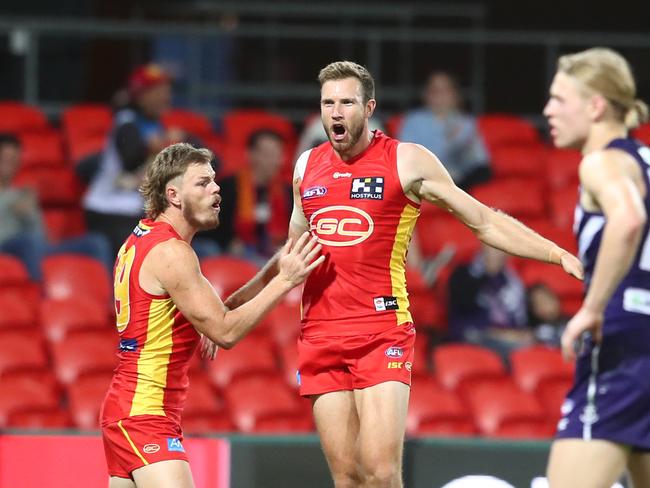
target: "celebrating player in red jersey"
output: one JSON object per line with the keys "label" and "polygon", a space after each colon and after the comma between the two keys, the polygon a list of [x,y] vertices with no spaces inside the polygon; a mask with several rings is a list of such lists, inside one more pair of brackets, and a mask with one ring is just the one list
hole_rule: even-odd
{"label": "celebrating player in red jersey", "polygon": [[[324,264],[312,273],[306,282],[303,294],[302,332],[299,343],[299,372],[301,394],[312,398],[314,415],[321,441],[336,487],[401,487],[402,448],[409,395],[415,333],[409,312],[405,281],[405,257],[421,201],[425,199],[451,212],[471,229],[482,242],[509,253],[561,265],[567,273],[582,278],[582,268],[578,259],[501,212],[490,209],[456,187],[441,162],[430,152],[417,144],[401,143],[377,131],[369,132],[368,121],[375,108],[373,79],[366,69],[354,63],[345,61],[330,64],[320,72],[322,121],[330,141],[303,154],[297,162],[294,175],[294,207],[288,234],[295,237],[308,230],[323,244]],[[277,270],[277,261],[273,258],[254,280],[226,300],[228,306],[239,306],[255,295]]]}
{"label": "celebrating player in red jersey", "polygon": [[193,481],[182,442],[180,418],[187,391],[189,362],[202,334],[221,347],[229,348],[250,331],[271,308],[323,261],[323,256],[316,259],[321,246],[306,232],[292,243],[290,238],[280,254],[279,274],[249,303],[233,311],[228,310],[200,271],[198,259],[189,244],[196,232],[217,227],[220,199],[211,164],[212,154],[206,149],[197,149],[187,144],[175,144],[161,151],[147,169],[142,191],[148,218],[140,222],[121,248],[115,266],[115,306],[120,342],[119,363],[102,408],[101,424],[111,488],[155,487],[192,488]]}

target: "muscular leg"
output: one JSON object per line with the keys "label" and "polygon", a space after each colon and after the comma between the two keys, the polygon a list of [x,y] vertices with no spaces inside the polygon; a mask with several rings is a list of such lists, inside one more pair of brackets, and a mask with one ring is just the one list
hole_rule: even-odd
{"label": "muscular leg", "polygon": [[552,446],[547,471],[547,476],[549,480],[549,488],[609,488],[617,481],[624,471],[628,460],[629,452],[627,447],[612,442],[601,440],[585,441],[581,439],[562,439],[554,442]]}
{"label": "muscular leg", "polygon": [[402,459],[406,420],[410,389],[408,385],[395,381],[389,381],[365,389],[355,390],[355,398],[360,420],[359,451],[362,470],[365,475],[365,481],[364,488],[402,488]]}
{"label": "muscular leg", "polygon": [[158,462],[136,469],[132,473],[137,488],[194,488],[190,467],[188,462],[181,460],[169,460]]}
{"label": "muscular leg", "polygon": [[362,480],[358,462],[358,450],[359,422],[354,400],[354,395],[352,391],[337,391],[316,396],[312,398],[314,419],[319,433],[322,447],[336,488],[356,488],[360,486]]}
{"label": "muscular leg", "polygon": [[635,452],[630,454],[628,462],[629,477],[632,483],[632,488],[640,488],[650,486],[650,453],[646,452],[641,453]]}
{"label": "muscular leg", "polygon": [[109,482],[109,488],[136,488],[135,484],[132,480],[128,478],[124,478],[113,476],[111,476]]}

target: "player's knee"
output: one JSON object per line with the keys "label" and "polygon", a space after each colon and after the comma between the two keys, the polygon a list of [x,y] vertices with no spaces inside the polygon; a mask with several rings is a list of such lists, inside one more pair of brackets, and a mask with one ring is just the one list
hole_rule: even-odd
{"label": "player's knee", "polygon": [[332,473],[334,482],[335,488],[356,488],[362,485],[363,480],[360,472],[356,469],[351,469],[341,472],[336,472]]}
{"label": "player's knee", "polygon": [[380,463],[377,463],[364,469],[366,483],[364,486],[375,488],[399,488],[402,486],[401,481],[401,471],[398,463],[388,462],[384,462]]}

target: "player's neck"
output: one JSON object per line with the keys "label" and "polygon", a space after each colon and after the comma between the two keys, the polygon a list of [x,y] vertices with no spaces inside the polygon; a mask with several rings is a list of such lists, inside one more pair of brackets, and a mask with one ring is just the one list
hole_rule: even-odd
{"label": "player's neck", "polygon": [[183,216],[181,212],[174,208],[168,208],[165,212],[161,213],[155,220],[157,222],[165,222],[173,227],[183,240],[190,243],[197,231]]}
{"label": "player's neck", "polygon": [[374,137],[374,133],[367,128],[365,130],[365,134],[360,137],[356,144],[346,151],[339,151],[335,149],[334,150],[338,156],[342,161],[348,161],[354,158],[366,150],[372,141]]}
{"label": "player's neck", "polygon": [[603,149],[608,143],[614,139],[627,137],[628,132],[626,127],[619,122],[604,121],[593,125],[582,149],[582,154],[587,154],[594,151]]}

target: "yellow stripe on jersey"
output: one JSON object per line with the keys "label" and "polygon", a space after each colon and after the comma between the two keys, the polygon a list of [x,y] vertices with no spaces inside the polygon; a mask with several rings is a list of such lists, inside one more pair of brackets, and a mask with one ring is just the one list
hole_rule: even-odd
{"label": "yellow stripe on jersey", "polygon": [[173,342],[172,331],[174,320],[174,316],[177,310],[172,300],[168,299],[155,299],[151,301],[149,312],[146,341],[142,348],[137,364],[137,384],[130,411],[130,416],[146,414],[166,416],[163,404],[164,398],[164,389],[166,385],[168,368]]}
{"label": "yellow stripe on jersey", "polygon": [[121,419],[119,422],[118,420],[118,425],[126,439],[129,444],[135,453],[142,461],[145,465],[149,464],[139,451],[131,439],[125,428],[123,427]]}
{"label": "yellow stripe on jersey", "polygon": [[392,295],[397,298],[398,308],[396,312],[398,325],[408,322],[412,322],[411,314],[408,310],[409,303],[406,288],[405,267],[406,255],[416,221],[419,214],[419,209],[411,205],[407,204],[404,208],[399,221],[391,254],[390,268],[392,291]]}

